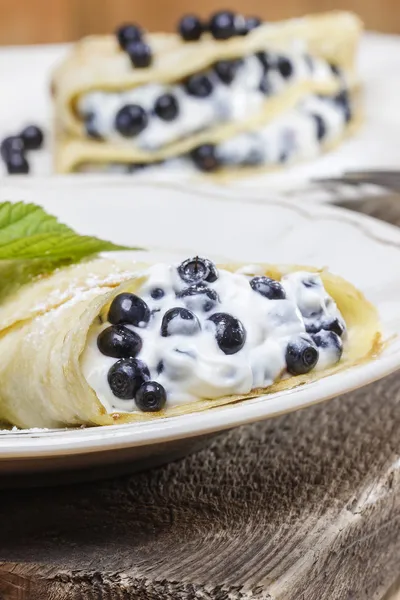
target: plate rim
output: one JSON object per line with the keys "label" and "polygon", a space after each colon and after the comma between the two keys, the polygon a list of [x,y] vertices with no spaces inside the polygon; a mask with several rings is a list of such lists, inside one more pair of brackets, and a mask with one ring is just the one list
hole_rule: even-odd
{"label": "plate rim", "polygon": [[[39,458],[103,452],[132,447],[145,446],[204,435],[272,417],[318,403],[372,383],[400,369],[400,350],[326,377],[316,382],[275,394],[262,396],[256,399],[200,412],[142,423],[96,427],[53,430],[28,430],[0,432],[0,461],[18,458]],[[265,190],[263,197],[239,190],[233,195],[230,188],[222,188],[208,185],[204,187],[184,182],[154,182],[144,178],[135,182],[127,182],[125,178],[120,178],[119,184],[133,192],[134,188],[167,186],[186,192],[211,195],[222,200],[271,205],[279,204],[312,219],[332,219],[349,224],[362,231],[363,235],[381,244],[389,245],[400,251],[400,229],[393,225],[363,214],[324,204],[313,204],[299,206],[293,199],[281,198],[273,191]],[[115,188],[116,181],[96,176],[89,182],[86,178],[81,181],[67,176],[58,178],[44,177],[22,182],[29,188],[44,186],[63,186],[67,182],[74,187],[105,185]],[[21,183],[14,180],[6,185],[0,181],[0,193],[9,188],[18,188]],[[322,389],[317,384],[322,381],[326,382]]]}

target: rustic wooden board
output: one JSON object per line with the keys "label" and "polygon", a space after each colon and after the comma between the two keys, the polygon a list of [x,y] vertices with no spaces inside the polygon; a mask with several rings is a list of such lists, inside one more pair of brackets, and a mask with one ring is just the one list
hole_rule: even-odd
{"label": "rustic wooden board", "polygon": [[0,600],[8,600],[296,600],[392,600],[400,585],[400,374],[321,405],[262,423],[233,430],[214,440],[209,447],[181,461],[141,474],[103,482],[34,490],[4,491],[0,493]]}

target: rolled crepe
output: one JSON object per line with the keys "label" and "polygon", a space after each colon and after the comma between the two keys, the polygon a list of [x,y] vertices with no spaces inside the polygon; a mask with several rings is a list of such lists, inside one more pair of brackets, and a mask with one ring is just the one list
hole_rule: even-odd
{"label": "rolled crepe", "polygon": [[[2,305],[0,311],[1,334],[0,339],[0,420],[19,427],[50,427],[86,425],[106,425],[154,419],[210,409],[301,385],[368,360],[379,351],[381,337],[378,317],[375,309],[354,286],[343,279],[324,270],[318,271],[328,293],[335,301],[346,323],[348,337],[343,355],[338,364],[324,370],[279,380],[265,389],[254,389],[248,394],[229,396],[213,400],[199,399],[193,402],[168,407],[157,413],[139,413],[108,412],[86,380],[82,368],[82,356],[88,343],[91,328],[106,313],[113,299],[122,292],[135,292],[144,282],[146,265],[122,259],[117,260],[99,259],[61,270],[24,286]],[[278,280],[284,275],[298,270],[316,272],[313,268],[298,266],[265,266],[261,267],[266,275]],[[220,267],[233,272],[239,269],[240,265],[224,265]]]}
{"label": "rolled crepe", "polygon": [[[334,12],[273,24],[264,24],[245,37],[237,37],[220,42],[205,34],[199,42],[191,43],[183,42],[178,35],[152,34],[147,37],[154,56],[152,66],[144,69],[133,68],[126,53],[121,51],[115,38],[111,36],[86,38],[79,43],[53,76],[53,85],[56,125],[55,168],[58,173],[77,170],[86,163],[105,164],[126,163],[149,164],[185,155],[201,144],[218,144],[273,121],[297,105],[301,99],[315,95],[333,96],[344,89],[351,92],[359,86],[355,68],[355,58],[362,26],[358,18],[351,13]],[[338,68],[343,77],[338,77],[334,72],[323,77],[310,76],[289,82],[275,95],[268,95],[259,110],[250,111],[242,118],[218,122],[156,148],[147,149],[133,140],[117,139],[95,142],[88,138],[84,123],[79,114],[77,107],[80,98],[91,91],[122,92],[150,84],[172,85],[181,82],[190,75],[206,70],[218,61],[244,57],[267,49],[272,52],[293,52],[321,59]]]}

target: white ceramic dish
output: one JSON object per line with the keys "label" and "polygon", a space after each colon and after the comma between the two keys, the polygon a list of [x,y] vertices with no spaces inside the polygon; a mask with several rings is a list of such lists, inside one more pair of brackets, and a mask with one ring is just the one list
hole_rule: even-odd
{"label": "white ceramic dish", "polygon": [[217,259],[230,259],[251,262],[257,261],[299,263],[321,266],[326,265],[358,286],[379,309],[385,336],[390,342],[379,357],[366,365],[355,367],[296,389],[206,412],[145,423],[109,427],[56,431],[4,432],[0,434],[0,472],[3,476],[15,472],[70,469],[98,466],[128,461],[138,468],[188,451],[195,440],[208,434],[301,408],[349,391],[385,376],[400,367],[400,230],[367,217],[326,206],[302,207],[288,201],[259,200],[231,195],[228,190],[208,192],[182,185],[171,184],[163,186],[143,181],[126,181],[118,185],[113,182],[76,180],[35,179],[16,186],[0,184],[0,200],[19,199],[37,202],[79,231],[104,237],[126,244],[135,244],[154,248],[156,253],[184,257],[198,253]]}
{"label": "white ceramic dish", "polygon": [[[334,151],[316,160],[271,174],[265,174],[235,181],[235,188],[244,187],[261,196],[265,193],[266,186],[297,195],[301,202],[315,201],[324,202],[332,200],[332,194],[309,193],[306,182],[315,177],[339,175],[343,170],[369,168],[398,168],[400,129],[400,114],[398,110],[398,99],[400,91],[400,36],[395,36],[366,33],[362,40],[359,59],[359,70],[365,90],[365,123],[358,133]],[[21,127],[31,122],[40,123],[49,133],[52,113],[49,91],[50,74],[53,68],[65,55],[68,50],[66,45],[3,48],[0,51],[0,138],[15,132]],[[48,134],[48,142],[44,151],[31,154],[32,174],[41,176],[51,174],[51,151]],[[0,177],[5,173],[0,160]],[[307,189],[301,193],[303,185]]]}

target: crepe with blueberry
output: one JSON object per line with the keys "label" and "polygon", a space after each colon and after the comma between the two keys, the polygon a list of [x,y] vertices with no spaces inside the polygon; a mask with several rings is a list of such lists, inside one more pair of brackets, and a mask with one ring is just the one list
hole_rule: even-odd
{"label": "crepe with blueberry", "polygon": [[18,427],[46,427],[117,424],[178,415],[209,409],[308,383],[371,358],[380,348],[380,329],[376,310],[352,284],[326,271],[302,266],[240,265],[216,265],[208,259],[195,257],[177,265],[136,263],[132,257],[99,258],[63,268],[21,286],[1,304],[0,419]]}
{"label": "crepe with blueberry", "polygon": [[58,172],[87,171],[135,172],[145,167],[159,170],[215,174],[237,172],[249,168],[266,169],[315,156],[339,142],[359,118],[357,100],[358,80],[355,68],[355,59],[361,28],[359,19],[350,13],[335,12],[272,24],[244,18],[229,11],[224,11],[213,16],[207,24],[183,19],[179,28],[180,34],[146,34],[135,25],[119,28],[117,37],[93,37],[82,40],[54,74],[53,85],[56,125],[55,167]]}

